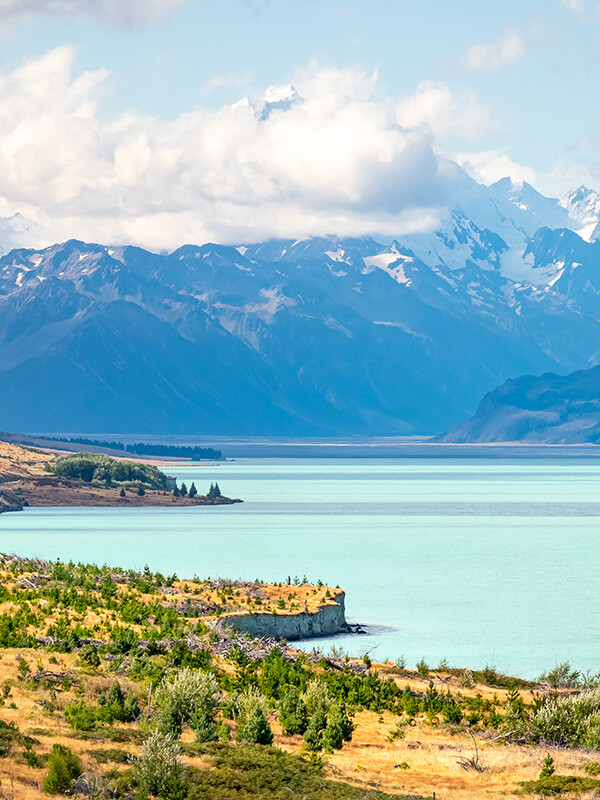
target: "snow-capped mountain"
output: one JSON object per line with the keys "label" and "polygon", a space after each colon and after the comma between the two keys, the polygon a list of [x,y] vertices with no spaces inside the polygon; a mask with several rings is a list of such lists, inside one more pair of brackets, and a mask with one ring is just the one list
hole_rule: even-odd
{"label": "snow-capped mountain", "polygon": [[571,190],[565,197],[561,199],[560,203],[566,210],[571,218],[580,223],[580,227],[577,232],[585,239],[589,241],[594,241],[600,238],[600,229],[599,225],[600,215],[600,195],[598,192],[588,189],[584,186],[579,187]]}
{"label": "snow-capped mountain", "polygon": [[72,241],[39,250],[14,250],[0,260],[0,428],[16,430],[255,434],[339,434],[432,433],[449,428],[474,411],[481,396],[510,377],[551,370],[563,373],[600,363],[600,243],[579,234],[595,226],[593,193],[578,190],[561,201],[545,198],[527,184],[504,180],[486,188],[455,166],[448,163],[454,194],[436,232],[382,241],[369,237],[247,243],[238,246],[186,245],[166,255],[135,247],[109,247]]}

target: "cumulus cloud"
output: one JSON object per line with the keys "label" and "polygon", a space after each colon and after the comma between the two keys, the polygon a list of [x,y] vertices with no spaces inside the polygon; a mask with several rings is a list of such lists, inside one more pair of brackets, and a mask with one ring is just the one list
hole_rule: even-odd
{"label": "cumulus cloud", "polygon": [[454,95],[445,83],[425,81],[420,83],[414,93],[398,102],[396,109],[396,117],[398,124],[408,127],[424,126],[428,128],[436,140],[442,142],[455,137],[475,139],[488,132],[491,125],[491,112],[489,108],[479,103],[473,94],[466,93],[458,97]]}
{"label": "cumulus cloud", "polygon": [[73,50],[65,46],[0,77],[0,215],[7,217],[18,212],[36,224],[17,235],[18,242],[51,241],[73,236],[104,241],[132,241],[158,248],[175,246],[184,241],[234,241],[272,236],[414,230],[432,223],[440,193],[437,159],[428,132],[400,127],[393,102],[372,100],[376,78],[357,69],[321,70],[314,64],[297,75],[295,95],[287,106],[281,92],[268,92],[269,113],[262,113],[259,100],[243,101],[214,112],[200,107],[169,121],[127,113],[106,122],[98,116],[94,99],[107,73],[102,70],[72,76]]}
{"label": "cumulus cloud", "polygon": [[187,0],[0,0],[0,19],[16,18],[39,13],[70,16],[92,15],[108,23],[116,24],[126,27],[137,27],[152,23],[163,18],[183,4]]}
{"label": "cumulus cloud", "polygon": [[459,153],[454,157],[456,161],[477,180],[486,184],[491,184],[506,176],[514,179],[531,183],[536,183],[536,174],[534,170],[524,165],[519,164],[511,159],[504,150],[494,150],[485,152]]}
{"label": "cumulus cloud", "polygon": [[285,236],[386,234],[399,235],[433,227],[446,194],[448,179],[440,165],[435,139],[482,124],[486,114],[471,97],[456,98],[441,84],[422,84],[414,95],[401,101],[377,98],[377,76],[356,68],[324,69],[313,63],[294,76],[294,86],[272,88],[259,98],[248,98],[215,111],[199,106],[170,121],[129,113],[105,120],[97,112],[95,99],[108,74],[103,70],[73,74],[73,51],[63,46],[0,77],[0,218],[13,218],[14,244],[35,246],[73,237],[110,243],[132,242],[156,249],[176,247],[185,242],[238,242]]}
{"label": "cumulus cloud", "polygon": [[472,71],[498,70],[516,63],[524,57],[526,49],[523,39],[519,34],[512,32],[505,35],[499,42],[483,42],[473,45],[466,51],[464,59],[466,68]]}

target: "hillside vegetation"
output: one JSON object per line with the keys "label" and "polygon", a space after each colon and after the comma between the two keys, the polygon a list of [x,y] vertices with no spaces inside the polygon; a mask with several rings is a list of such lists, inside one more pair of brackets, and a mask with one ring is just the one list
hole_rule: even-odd
{"label": "hillside vegetation", "polygon": [[[596,734],[599,704],[596,676],[581,677],[565,665],[545,676],[543,685],[515,680],[488,669],[479,673],[418,664],[417,671],[407,670],[403,662],[382,664],[314,651],[309,656],[275,640],[255,640],[217,626],[222,615],[249,608],[281,614],[330,602],[334,590],[317,583],[267,584],[202,580],[97,566],[41,562],[5,556],[0,559],[0,763],[1,793],[9,786],[11,800],[33,799],[73,791],[96,797],[233,800],[280,800],[297,795],[308,800],[352,800],[441,797],[447,800],[504,799],[569,787],[581,797],[600,786],[595,774],[600,743]],[[578,686],[579,696],[571,698],[565,686]]]}

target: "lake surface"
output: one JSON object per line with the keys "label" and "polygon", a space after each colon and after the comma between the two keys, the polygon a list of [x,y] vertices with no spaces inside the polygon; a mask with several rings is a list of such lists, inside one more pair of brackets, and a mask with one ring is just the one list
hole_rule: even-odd
{"label": "lake surface", "polygon": [[333,644],[356,656],[368,651],[375,660],[404,656],[411,667],[422,657],[433,667],[444,657],[455,666],[481,667],[489,664],[510,673],[531,677],[567,658],[576,668],[600,670],[600,462],[595,459],[492,460],[462,459],[369,459],[280,459],[240,460],[215,466],[179,465],[167,469],[189,485],[193,479],[201,492],[217,479],[224,494],[245,499],[243,505],[192,509],[34,509],[0,516],[0,550],[25,555],[158,569],[184,577],[201,576],[275,580],[305,576],[346,589],[347,619],[369,625],[369,636],[337,637],[316,642],[327,651]]}

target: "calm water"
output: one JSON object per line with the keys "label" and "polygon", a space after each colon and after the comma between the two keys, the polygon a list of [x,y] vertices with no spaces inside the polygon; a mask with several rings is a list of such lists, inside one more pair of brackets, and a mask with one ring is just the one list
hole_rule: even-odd
{"label": "calm water", "polygon": [[169,470],[188,483],[195,480],[201,492],[217,479],[224,493],[246,499],[240,506],[192,509],[35,509],[0,516],[0,551],[137,567],[147,563],[153,568],[186,576],[281,580],[294,575],[342,586],[347,592],[347,618],[372,626],[370,636],[340,637],[318,642],[326,650],[333,644],[357,656],[369,650],[375,659],[404,655],[411,666],[423,656],[433,667],[445,656],[453,665],[477,667],[487,665],[530,677],[566,658],[579,668],[600,668],[600,462],[568,459],[517,461],[374,459],[291,460],[245,460],[213,466],[178,466]]}

